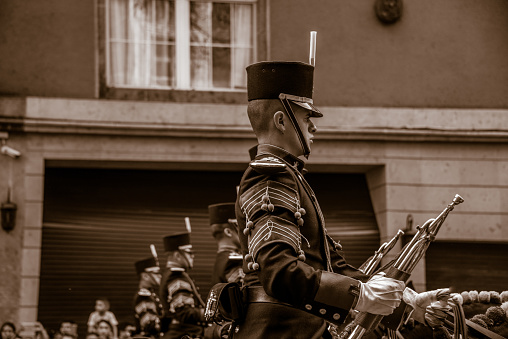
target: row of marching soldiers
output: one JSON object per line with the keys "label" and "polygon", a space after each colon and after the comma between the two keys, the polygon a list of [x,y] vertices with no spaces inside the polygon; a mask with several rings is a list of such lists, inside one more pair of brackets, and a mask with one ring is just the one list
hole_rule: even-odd
{"label": "row of marching soldiers", "polygon": [[[167,261],[162,271],[153,245],[151,246],[152,256],[134,263],[139,277],[139,288],[134,300],[134,309],[138,336],[156,338],[162,337],[166,339],[195,338],[218,338],[227,337],[227,332],[230,327],[228,323],[218,324],[205,320],[205,303],[199,293],[198,288],[187,272],[193,268],[194,260],[194,254],[191,239],[190,225],[187,218],[187,232],[169,235],[163,238],[164,248],[167,255]],[[236,228],[235,203],[223,203],[208,206],[211,231],[217,242],[218,250],[211,280],[212,284],[232,282],[242,284],[245,275],[242,269],[243,258],[240,252],[240,245]]]}
{"label": "row of marching soldiers", "polygon": [[[213,288],[206,302],[202,299],[194,282],[187,272],[193,267],[194,258],[190,235],[190,228],[188,223],[187,232],[174,234],[163,238],[164,248],[168,256],[164,271],[161,270],[157,255],[152,245],[152,256],[134,263],[140,280],[134,304],[136,323],[139,337],[172,339],[219,338],[229,338],[232,322],[205,314],[218,309],[217,291]],[[421,293],[417,293],[410,289],[405,289],[403,302],[412,311],[411,315],[406,314],[403,324],[399,318],[397,331],[390,330],[391,326],[383,321],[372,333],[365,334],[365,338],[448,338],[445,325],[448,321],[448,334],[458,329],[450,326],[452,299],[463,308],[468,319],[469,331],[469,338],[496,338],[496,333],[503,337],[508,334],[508,291],[498,293],[493,291],[487,292],[466,291],[459,294],[450,293],[449,289],[441,289]],[[242,268],[243,261],[238,234],[234,203],[209,205],[209,213],[211,232],[217,242],[218,249],[212,275],[211,284],[222,288],[231,284],[242,285],[245,275]],[[363,271],[367,270],[381,257],[387,254],[402,234],[401,230],[391,241],[382,245],[379,250],[359,268]],[[340,334],[332,332],[334,328],[329,326],[329,338],[341,338],[348,332],[343,327]],[[220,310],[227,313],[233,310]]]}

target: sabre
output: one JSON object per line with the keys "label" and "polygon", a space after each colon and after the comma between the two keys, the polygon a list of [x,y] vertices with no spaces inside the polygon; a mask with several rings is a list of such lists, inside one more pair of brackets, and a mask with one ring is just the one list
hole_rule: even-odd
{"label": "sabre", "polygon": [[315,66],[316,52],[316,38],[317,32],[315,31],[311,31],[310,34],[310,44],[309,63],[310,65]]}
{"label": "sabre", "polygon": [[[386,276],[392,278],[403,281],[407,281],[411,273],[420,260],[424,255],[430,243],[434,240],[436,235],[449,213],[457,205],[465,201],[460,195],[456,194],[452,202],[434,219],[430,219],[425,222],[423,226],[417,228],[418,230],[409,243],[405,245],[396,257],[393,265],[386,270]],[[376,315],[364,312],[360,312],[352,323],[347,326],[345,331],[341,332],[339,336],[341,338],[355,339],[362,338],[366,331],[373,329],[380,323],[383,318],[381,315]]]}

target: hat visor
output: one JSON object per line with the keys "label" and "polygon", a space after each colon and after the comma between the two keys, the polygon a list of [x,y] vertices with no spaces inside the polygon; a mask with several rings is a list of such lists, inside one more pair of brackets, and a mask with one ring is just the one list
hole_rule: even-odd
{"label": "hat visor", "polygon": [[323,117],[323,114],[312,104],[304,102],[291,100],[291,102],[312,112],[311,116],[314,117]]}

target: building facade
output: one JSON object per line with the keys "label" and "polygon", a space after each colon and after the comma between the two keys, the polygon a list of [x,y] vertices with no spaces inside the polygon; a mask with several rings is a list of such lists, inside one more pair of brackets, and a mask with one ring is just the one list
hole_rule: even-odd
{"label": "building facade", "polygon": [[236,186],[249,160],[248,149],[256,143],[246,115],[245,64],[266,60],[309,61],[309,31],[317,31],[314,102],[326,115],[317,121],[318,131],[308,164],[309,178],[320,199],[330,233],[342,242],[348,258],[357,266],[401,228],[409,235],[428,219],[437,216],[458,193],[465,199],[449,216],[427,254],[411,277],[418,290],[448,286],[463,290],[504,290],[507,271],[508,228],[508,115],[508,3],[502,0],[476,1],[403,1],[397,12],[382,1],[371,2],[282,0],[195,1],[115,0],[73,1],[66,0],[26,1],[4,0],[0,5],[0,136],[3,145],[20,152],[20,156],[6,150],[0,157],[0,202],[17,204],[14,230],[0,230],[1,318],[20,323],[38,320],[52,328],[65,318],[73,318],[82,329],[97,297],[107,296],[119,318],[129,320],[136,281],[134,262],[150,255],[149,244],[155,244],[163,264],[162,236],[185,229],[184,217],[191,218],[197,265],[192,273],[206,297],[216,247],[208,226],[207,205],[235,200]]}

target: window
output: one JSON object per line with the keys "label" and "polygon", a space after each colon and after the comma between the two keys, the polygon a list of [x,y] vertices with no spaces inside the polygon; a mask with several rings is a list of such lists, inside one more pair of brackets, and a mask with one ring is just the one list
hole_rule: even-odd
{"label": "window", "polygon": [[246,87],[246,66],[253,62],[255,53],[255,1],[240,0],[234,1],[162,0],[108,0],[107,5],[107,78],[107,87],[123,88],[160,89],[219,91],[244,91]]}

